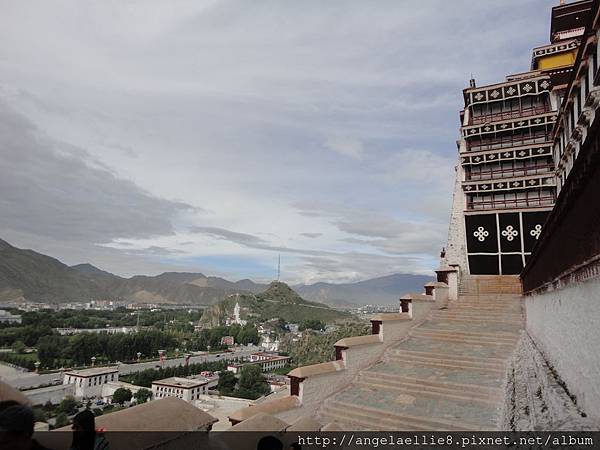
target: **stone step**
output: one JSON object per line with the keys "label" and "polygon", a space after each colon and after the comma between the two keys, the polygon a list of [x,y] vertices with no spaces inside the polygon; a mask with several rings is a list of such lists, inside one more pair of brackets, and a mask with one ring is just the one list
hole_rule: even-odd
{"label": "stone step", "polygon": [[389,430],[402,431],[428,431],[427,427],[410,427],[404,423],[400,429],[396,420],[389,420],[384,418],[374,417],[356,408],[345,408],[341,410],[338,407],[330,405],[329,402],[322,406],[318,414],[320,422],[327,422],[334,421],[340,424],[344,431],[382,431],[389,427]]}
{"label": "stone step", "polygon": [[416,329],[411,332],[411,336],[432,339],[441,340],[449,342],[453,342],[468,343],[480,345],[492,345],[503,346],[512,348],[516,344],[517,338],[511,340],[503,339],[495,339],[472,336],[467,336],[455,334],[429,332]]}
{"label": "stone step", "polygon": [[440,363],[448,365],[453,365],[466,368],[489,368],[504,371],[506,368],[506,360],[504,359],[491,357],[487,358],[483,358],[462,356],[458,357],[450,354],[445,354],[421,352],[410,351],[398,349],[392,349],[389,355],[391,357],[404,358],[408,361],[419,361],[436,363]]}
{"label": "stone step", "polygon": [[361,417],[364,419],[371,419],[377,422],[370,422],[382,431],[387,426],[391,430],[401,430],[405,429],[412,430],[416,429],[427,430],[466,431],[482,430],[482,426],[460,421],[443,419],[428,417],[415,416],[407,414],[402,414],[362,405],[356,405],[349,403],[336,400],[332,400],[326,404],[324,414],[338,411],[342,414],[351,415],[354,417]]}
{"label": "stone step", "polygon": [[450,302],[447,309],[441,309],[437,311],[449,311],[456,310],[489,312],[493,313],[496,312],[521,313],[523,309],[521,304],[503,305],[490,305],[483,303],[478,303],[474,302],[472,303]]}
{"label": "stone step", "polygon": [[478,322],[498,322],[510,324],[512,323],[516,325],[522,325],[525,319],[522,317],[496,317],[483,315],[481,316],[457,315],[450,315],[436,314],[431,316],[431,320],[435,320],[436,322],[445,321],[453,321]]}
{"label": "stone step", "polygon": [[450,309],[448,310],[437,310],[432,313],[433,316],[448,317],[461,317],[478,319],[483,318],[488,318],[492,319],[496,318],[505,319],[512,319],[519,320],[524,316],[522,314],[515,312],[511,312],[499,311],[495,312],[489,311],[483,311],[479,312],[475,311],[456,310]]}
{"label": "stone step", "polygon": [[503,398],[504,393],[501,387],[491,387],[467,383],[459,383],[447,381],[435,380],[424,378],[418,378],[388,373],[379,371],[370,370],[362,372],[361,376],[368,374],[369,377],[389,383],[401,385],[406,385],[418,387],[421,389],[443,393],[460,393],[460,395],[472,395],[481,398]]}
{"label": "stone step", "polygon": [[451,360],[431,360],[394,355],[388,355],[389,360],[393,362],[432,367],[443,369],[445,368],[456,369],[470,369],[501,374],[505,373],[507,369],[493,366],[488,366],[481,364],[478,365],[464,362],[454,362]]}
{"label": "stone step", "polygon": [[519,337],[520,333],[507,331],[494,331],[490,332],[480,331],[455,330],[449,329],[438,329],[426,328],[422,326],[413,329],[411,333],[438,335],[447,335],[453,337],[457,337],[478,338],[498,341],[515,342]]}
{"label": "stone step", "polygon": [[434,389],[426,389],[421,386],[413,384],[404,384],[396,383],[392,384],[388,381],[372,379],[368,377],[361,377],[354,385],[370,389],[376,389],[414,396],[424,396],[430,398],[438,398],[455,401],[471,403],[472,402],[482,403],[488,405],[497,405],[503,400],[501,396],[488,397],[470,393],[458,393],[449,389],[444,390]]}

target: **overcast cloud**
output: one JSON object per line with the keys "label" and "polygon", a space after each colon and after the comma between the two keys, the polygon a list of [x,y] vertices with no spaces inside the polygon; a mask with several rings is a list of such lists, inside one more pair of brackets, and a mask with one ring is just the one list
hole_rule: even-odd
{"label": "overcast cloud", "polygon": [[153,274],[166,270],[199,270],[208,274],[265,281],[275,277],[277,257],[281,253],[284,281],[350,281],[397,272],[431,273],[446,237],[454,170],[461,93],[472,72],[480,84],[496,82],[510,72],[527,71],[532,47],[547,43],[551,1],[531,0],[322,1],[179,0],[175,1],[1,1],[0,25],[0,237],[14,244],[51,254],[69,264],[88,262],[120,275]]}

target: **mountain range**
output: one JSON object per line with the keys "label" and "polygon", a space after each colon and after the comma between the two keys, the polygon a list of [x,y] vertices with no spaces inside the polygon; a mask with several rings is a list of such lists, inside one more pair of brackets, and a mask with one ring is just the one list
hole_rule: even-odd
{"label": "mountain range", "polygon": [[[246,279],[235,282],[198,273],[167,272],[156,276],[139,275],[128,278],[118,276],[87,263],[69,266],[52,257],[31,250],[19,249],[0,239],[0,302],[19,301],[29,301],[50,303],[85,302],[90,300],[119,299],[141,303],[161,303],[211,305],[234,293],[261,293],[269,286]],[[402,293],[419,290],[432,277],[406,274],[395,274],[354,283],[338,284],[329,283],[292,286],[304,299],[337,306],[348,306],[354,304],[385,304],[395,302]]]}

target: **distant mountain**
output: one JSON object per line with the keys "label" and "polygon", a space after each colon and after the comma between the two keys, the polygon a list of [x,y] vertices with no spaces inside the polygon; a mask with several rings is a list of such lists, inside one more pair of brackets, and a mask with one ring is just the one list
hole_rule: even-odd
{"label": "distant mountain", "polygon": [[[123,278],[86,263],[69,267],[56,259],[30,250],[19,249],[0,239],[0,302],[24,300],[49,303],[84,302],[92,300],[117,299],[141,303],[169,303],[211,305],[233,294],[256,294],[268,292],[266,299],[277,291],[272,284],[268,286],[246,279],[235,282],[198,273],[167,272],[156,276],[134,276],[130,278]],[[402,293],[422,290],[423,284],[432,278],[426,276],[397,274],[354,283],[344,284],[321,283],[293,286],[296,292],[304,299],[334,306],[347,306],[355,304],[382,304],[395,303]],[[285,297],[289,300],[293,297],[289,292]]]}
{"label": "distant mountain", "polygon": [[59,302],[72,301],[78,299],[99,299],[109,297],[109,293],[102,286],[95,282],[79,271],[69,267],[58,260],[31,250],[23,250],[12,246],[5,241],[0,240],[0,301],[26,300],[44,302]]}
{"label": "distant mountain", "polygon": [[265,289],[266,285],[256,284],[244,279],[237,284],[217,277],[207,277],[200,273],[164,273],[157,276],[135,276],[127,279],[115,275],[89,264],[80,264],[70,267],[54,258],[32,251],[17,248],[0,239],[0,302],[17,301],[30,301],[48,303],[86,302],[93,300],[119,299],[132,302],[145,303],[174,303],[210,305],[233,293],[244,293],[259,292]]}
{"label": "distant mountain", "polygon": [[433,279],[431,276],[404,274],[395,274],[386,276],[353,283],[342,284],[320,283],[309,285],[298,285],[293,287],[303,298],[331,305],[343,306],[349,304],[377,304],[381,305],[397,302],[401,295],[408,292],[422,291],[424,284]]}
{"label": "distant mountain", "polygon": [[276,318],[280,318],[288,322],[300,322],[304,320],[317,319],[328,323],[340,320],[346,320],[352,317],[349,313],[333,309],[321,303],[307,301],[285,283],[274,281],[263,292],[256,294],[248,294],[232,295],[210,307],[202,316],[201,322],[211,326],[222,325],[227,317],[232,317],[236,302],[240,305],[242,319],[256,318],[264,321]]}

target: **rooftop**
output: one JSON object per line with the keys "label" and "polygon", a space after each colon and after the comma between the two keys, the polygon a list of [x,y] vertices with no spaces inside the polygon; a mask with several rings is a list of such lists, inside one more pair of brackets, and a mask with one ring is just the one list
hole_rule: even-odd
{"label": "rooftop", "polygon": [[154,381],[151,383],[154,384],[167,386],[187,388],[187,389],[192,388],[203,385],[208,383],[209,379],[195,379],[175,377],[171,377],[163,379]]}
{"label": "rooftop", "polygon": [[240,422],[248,419],[262,413],[271,414],[275,414],[293,409],[300,406],[300,399],[296,396],[289,395],[272,400],[269,400],[262,403],[246,407],[247,408],[240,409],[232,413],[229,417],[232,420]]}
{"label": "rooftop", "polygon": [[304,378],[321,374],[330,373],[336,372],[345,369],[345,364],[343,360],[336,360],[338,361],[333,361],[305,366],[298,367],[289,372],[288,376],[300,378]]}
{"label": "rooftop", "polygon": [[94,367],[86,369],[76,370],[72,370],[65,372],[65,375],[68,375],[82,377],[89,377],[118,372],[119,371],[117,366],[109,366],[107,367]]}

